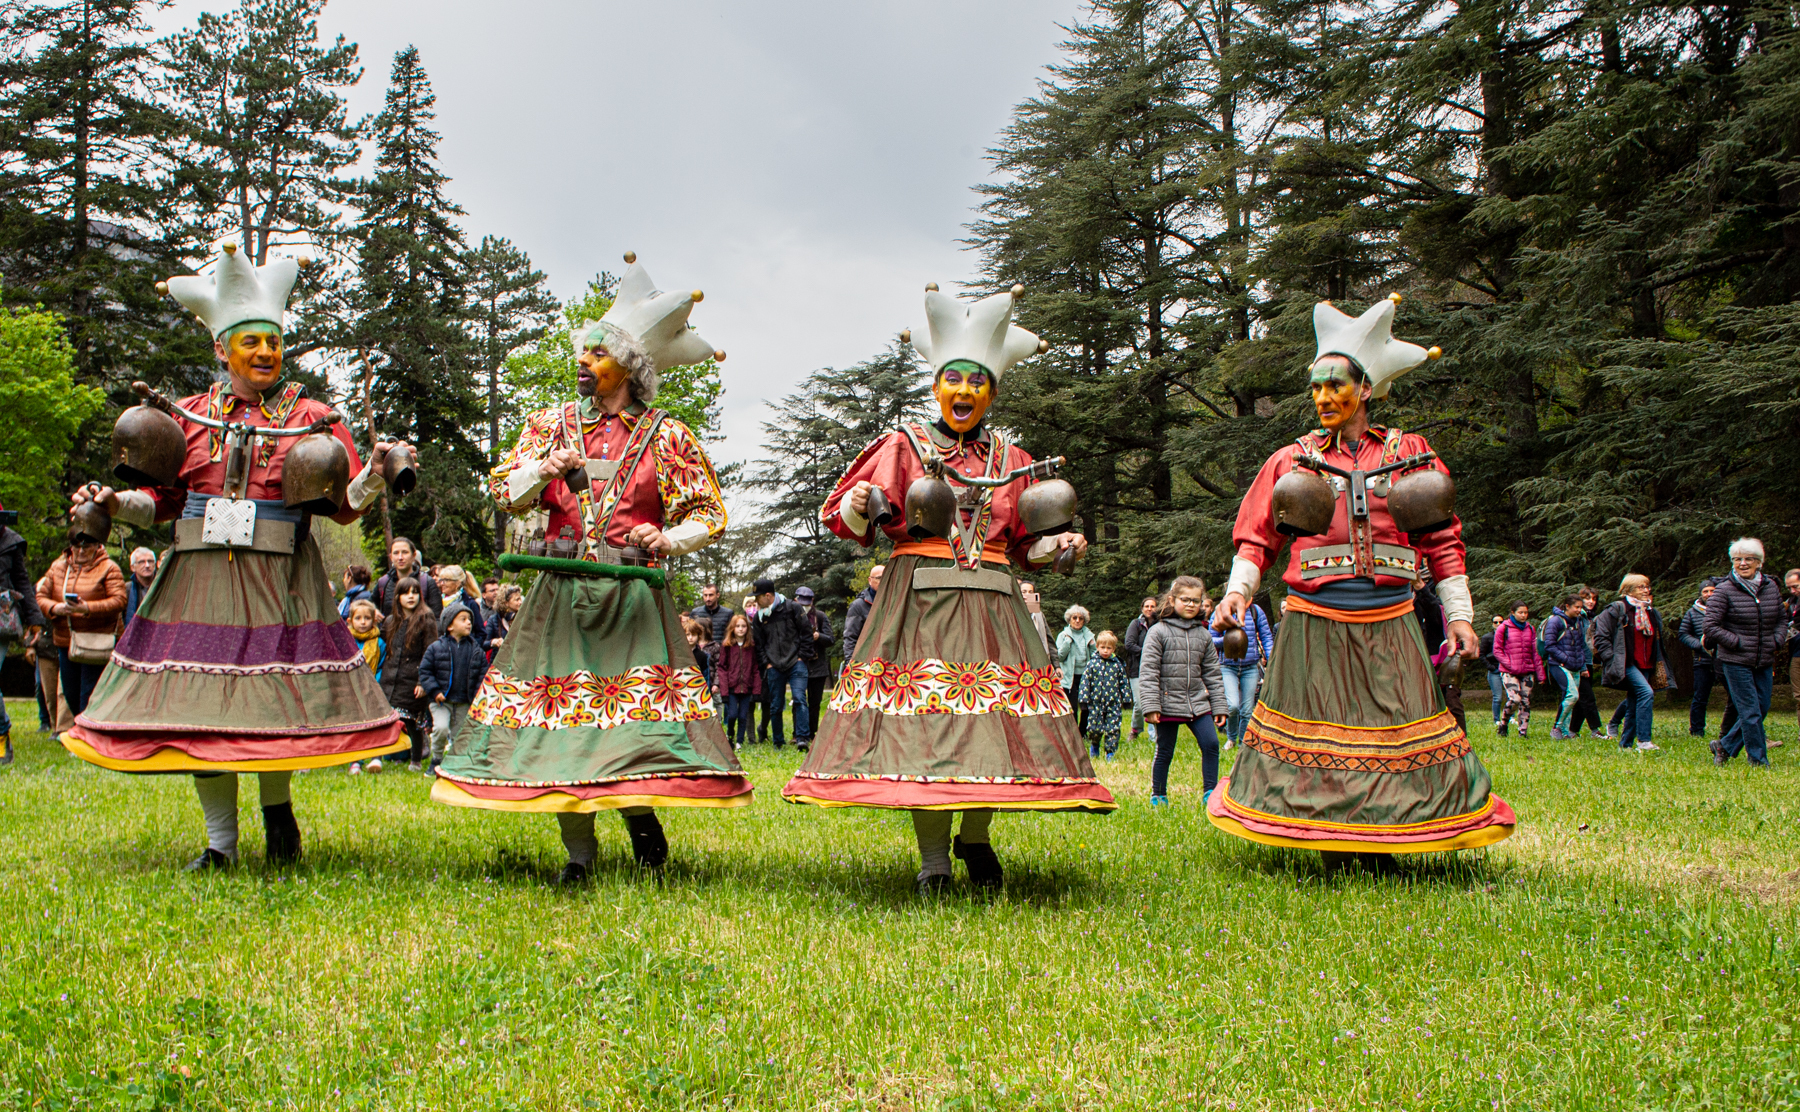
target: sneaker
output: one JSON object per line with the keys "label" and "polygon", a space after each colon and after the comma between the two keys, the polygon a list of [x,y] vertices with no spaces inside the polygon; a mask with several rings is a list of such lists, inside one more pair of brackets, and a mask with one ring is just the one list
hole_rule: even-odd
{"label": "sneaker", "polygon": [[1115,752],[1110,750],[1105,753],[1104,758],[1105,762],[1111,762],[1115,760]]}
{"label": "sneaker", "polygon": [[1228,740],[1222,743],[1221,750],[1224,751],[1228,751],[1234,748],[1234,743]]}
{"label": "sneaker", "polygon": [[374,758],[369,761],[364,770],[367,774],[379,774],[383,769],[383,761],[379,758]]}
{"label": "sneaker", "polygon": [[1527,732],[1523,727],[1518,731],[1518,735],[1521,739],[1528,738],[1529,734]]}
{"label": "sneaker", "polygon": [[1100,748],[1096,745],[1090,745],[1090,758],[1092,758],[1100,756]]}
{"label": "sneaker", "polygon": [[1661,748],[1651,741],[1639,741],[1636,745],[1636,750],[1641,752],[1656,751]]}
{"label": "sneaker", "polygon": [[1495,724],[1497,736],[1504,737],[1507,731],[1507,724],[1504,722],[1496,722]]}
{"label": "sneaker", "polygon": [[1709,749],[1715,766],[1724,767],[1730,759],[1717,739],[1709,742]]}
{"label": "sneaker", "polygon": [[417,773],[421,771],[421,763],[418,761],[410,761],[408,765],[408,772]]}
{"label": "sneaker", "polygon": [[1150,798],[1150,805],[1153,807],[1164,806],[1168,804],[1168,799],[1166,795],[1152,795]]}
{"label": "sneaker", "polygon": [[1202,800],[1203,810],[1205,809],[1215,789],[1206,789],[1202,795]]}
{"label": "sneaker", "polygon": [[352,762],[348,767],[347,774],[352,775],[360,775],[363,771],[362,762]]}

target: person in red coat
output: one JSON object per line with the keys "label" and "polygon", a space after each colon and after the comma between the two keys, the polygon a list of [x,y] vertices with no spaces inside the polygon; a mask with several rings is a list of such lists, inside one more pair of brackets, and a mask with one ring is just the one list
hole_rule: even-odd
{"label": "person in red coat", "polygon": [[[869,547],[884,533],[895,546],[855,649],[844,665],[808,758],[782,792],[789,802],[911,810],[923,864],[916,880],[922,893],[940,891],[951,881],[951,852],[963,860],[976,887],[999,886],[1004,873],[988,839],[991,815],[999,810],[1110,811],[1117,805],[1094,774],[1057,667],[1037,635],[1010,565],[1040,569],[1064,549],[1085,553],[1086,539],[1067,526],[1042,537],[1027,530],[1019,507],[1030,478],[995,486],[952,485],[956,500],[946,538],[900,512],[883,522],[872,520],[882,500],[895,509],[906,506],[912,485],[938,467],[961,476],[997,479],[1033,463],[1031,456],[984,420],[1005,370],[1040,348],[1036,335],[1008,323],[1019,288],[967,305],[932,288],[925,298],[930,331],[914,343],[935,369],[933,389],[941,417],[930,425],[909,423],[869,444],[841,479],[821,510],[825,525],[838,535]],[[952,819],[961,811],[961,830],[952,841]]]}
{"label": "person in red coat", "polygon": [[1435,851],[1491,844],[1510,835],[1516,820],[1447,707],[1414,614],[1413,584],[1429,571],[1460,655],[1471,661],[1478,654],[1460,525],[1441,493],[1433,514],[1401,525],[1389,500],[1404,506],[1403,491],[1442,490],[1448,485],[1419,474],[1428,469],[1448,473],[1421,435],[1370,425],[1369,402],[1385,396],[1393,379],[1431,354],[1390,336],[1396,296],[1353,319],[1323,302],[1314,310],[1318,344],[1309,387],[1321,427],[1269,457],[1242,501],[1233,534],[1237,554],[1213,626],[1240,626],[1265,574],[1288,543],[1286,619],[1233,771],[1208,800],[1209,819],[1224,831],[1265,844],[1380,854]]}
{"label": "person in red coat", "polygon": [[[238,773],[258,773],[269,863],[297,860],[302,842],[289,795],[292,771],[362,761],[404,746],[399,717],[383,696],[339,613],[304,506],[287,506],[288,458],[309,435],[251,437],[241,488],[226,490],[229,441],[220,431],[186,415],[260,428],[306,429],[332,412],[297,383],[279,385],[284,361],[282,315],[300,263],[291,257],[256,265],[228,242],[207,275],[170,278],[165,288],[212,330],[228,379],[181,401],[175,417],[187,449],[171,481],[137,489],[100,488],[92,495],[117,519],[142,527],[177,519],[175,543],[64,744],[76,756],[106,768],[137,773],[192,773],[202,805],[209,843],[188,869],[225,869],[237,861]],[[388,443],[376,443],[365,467],[343,423],[329,427],[355,475],[329,515],[340,524],[354,523],[381,494]],[[255,506],[251,537],[225,542],[202,525],[211,508]],[[78,505],[91,497],[82,490],[72,497]]]}

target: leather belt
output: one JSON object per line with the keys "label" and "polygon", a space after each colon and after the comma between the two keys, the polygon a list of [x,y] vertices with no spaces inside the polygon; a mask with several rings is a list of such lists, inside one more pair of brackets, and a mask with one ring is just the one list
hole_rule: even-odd
{"label": "leather belt", "polygon": [[920,567],[913,570],[912,585],[914,590],[986,590],[1010,595],[1014,593],[1014,582],[1010,573],[988,568],[965,570],[959,567]]}
{"label": "leather belt", "polygon": [[206,543],[201,540],[205,524],[203,518],[187,517],[176,520],[174,524],[174,548],[176,552],[195,551],[246,551],[285,555],[293,555],[297,542],[297,528],[294,522],[258,517],[255,523],[252,541],[249,546],[230,546]]}

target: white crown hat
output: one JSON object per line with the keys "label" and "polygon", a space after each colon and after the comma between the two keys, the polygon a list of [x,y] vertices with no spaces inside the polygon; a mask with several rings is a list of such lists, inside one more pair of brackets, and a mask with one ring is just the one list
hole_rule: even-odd
{"label": "white crown hat", "polygon": [[220,244],[219,251],[207,269],[210,273],[172,277],[160,285],[175,299],[198,316],[217,339],[233,326],[254,321],[268,321],[282,328],[288,296],[296,283],[302,259],[294,257],[277,258],[256,267],[234,241]]}
{"label": "white crown hat", "polygon": [[597,325],[618,330],[644,347],[655,371],[702,362],[708,358],[723,359],[724,353],[716,350],[688,326],[688,317],[693,305],[702,299],[702,291],[666,292],[659,290],[633,253],[626,253],[628,268],[620,281],[613,303],[598,322],[586,322],[571,329],[571,339],[577,354],[592,342],[589,337]]}
{"label": "white crown hat", "polygon": [[1394,294],[1370,307],[1358,317],[1351,317],[1339,311],[1329,302],[1320,302],[1315,307],[1314,316],[1317,350],[1314,361],[1332,354],[1347,356],[1358,365],[1371,382],[1373,398],[1386,398],[1392,382],[1410,369],[1441,354],[1438,348],[1428,350],[1418,345],[1395,339],[1391,333],[1394,312],[1400,297]]}
{"label": "white crown hat", "polygon": [[937,371],[953,360],[969,360],[987,369],[997,383],[1013,365],[1048,348],[1034,333],[1010,323],[1013,303],[1025,293],[1022,286],[969,303],[940,292],[934,284],[928,286],[924,301],[928,326],[924,334],[907,333],[915,349]]}

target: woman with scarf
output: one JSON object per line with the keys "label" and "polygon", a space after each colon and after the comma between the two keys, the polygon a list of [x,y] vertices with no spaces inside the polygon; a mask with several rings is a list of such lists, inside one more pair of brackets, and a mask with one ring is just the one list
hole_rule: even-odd
{"label": "woman with scarf", "polygon": [[1653,701],[1656,688],[1667,683],[1657,673],[1665,668],[1661,641],[1662,617],[1653,605],[1650,578],[1635,573],[1626,575],[1620,583],[1620,598],[1601,612],[1595,623],[1594,657],[1602,669],[1602,685],[1626,691],[1627,712],[1623,718],[1619,737],[1620,748],[1650,751],[1659,749],[1651,740],[1653,729]]}
{"label": "woman with scarf", "polygon": [[[922,484],[938,501],[908,498],[912,487],[934,471],[993,480],[1032,463],[1032,457],[983,421],[1007,369],[1041,349],[1036,335],[1008,323],[1021,287],[967,305],[933,287],[925,294],[929,334],[913,341],[932,366],[940,419],[928,426],[911,422],[869,444],[843,477],[821,510],[825,524],[839,536],[869,547],[884,533],[896,544],[854,654],[845,662],[811,753],[782,793],[791,803],[910,810],[922,863],[916,882],[921,895],[941,892],[951,882],[951,853],[964,861],[976,888],[995,888],[1003,881],[1002,866],[989,841],[989,824],[995,811],[1110,811],[1117,805],[1094,773],[1057,665],[1038,636],[1010,565],[1039,568],[1067,549],[1085,553],[1086,539],[1065,524],[1034,536],[1020,513],[1030,477],[994,486]],[[961,829],[952,840],[954,813],[962,812]]]}

